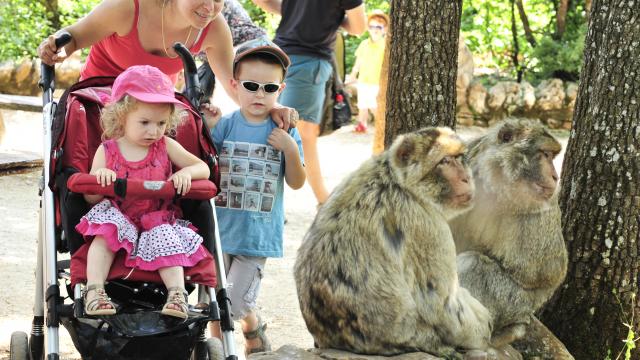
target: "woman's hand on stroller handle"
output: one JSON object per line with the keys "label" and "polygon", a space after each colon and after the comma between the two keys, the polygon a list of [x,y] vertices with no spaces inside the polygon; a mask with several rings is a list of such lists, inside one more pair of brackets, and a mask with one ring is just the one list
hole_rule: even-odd
{"label": "woman's hand on stroller handle", "polygon": [[37,49],[38,54],[42,61],[44,63],[48,65],[54,65],[55,63],[64,61],[68,56],[65,50],[65,46],[73,40],[69,32],[63,30],[48,37],[41,42]]}

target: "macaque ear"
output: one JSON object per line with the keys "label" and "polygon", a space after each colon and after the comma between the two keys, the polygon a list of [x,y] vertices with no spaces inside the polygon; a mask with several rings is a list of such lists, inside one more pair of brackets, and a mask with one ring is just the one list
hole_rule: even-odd
{"label": "macaque ear", "polygon": [[396,140],[393,147],[393,155],[395,159],[396,164],[401,167],[405,167],[410,163],[416,147],[415,140],[412,136],[407,136],[405,135]]}

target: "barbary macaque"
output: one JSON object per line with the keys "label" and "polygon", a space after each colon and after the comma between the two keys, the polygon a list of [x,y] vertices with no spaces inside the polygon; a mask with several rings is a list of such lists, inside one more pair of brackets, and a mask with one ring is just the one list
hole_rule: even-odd
{"label": "barbary macaque", "polygon": [[458,252],[457,265],[461,286],[467,288],[472,295],[488,308],[493,318],[494,330],[492,345],[500,347],[522,337],[533,313],[545,303],[563,281],[566,273],[568,257],[562,234],[557,192],[558,176],[552,161],[561,150],[561,144],[538,122],[522,119],[509,119],[490,128],[486,134],[468,144],[467,160],[472,170],[477,196],[471,209],[449,221]]}
{"label": "barbary macaque", "polygon": [[294,270],[300,306],[308,328],[319,348],[335,348],[363,354],[389,355],[419,351],[441,356],[460,356],[456,350],[477,349],[484,351],[488,349],[492,326],[488,310],[459,285],[456,270],[456,251],[447,220],[469,208],[473,200],[474,188],[469,169],[463,162],[464,145],[460,138],[448,128],[426,128],[397,137],[388,151],[367,161],[335,189],[329,199],[320,209],[299,250]]}

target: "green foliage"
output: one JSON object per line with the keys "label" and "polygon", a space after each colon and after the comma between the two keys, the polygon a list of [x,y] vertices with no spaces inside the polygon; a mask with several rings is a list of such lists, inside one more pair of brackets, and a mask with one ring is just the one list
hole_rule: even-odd
{"label": "green foliage", "polygon": [[[526,40],[521,18],[516,7],[515,12],[516,31],[519,50],[518,61],[526,79],[535,83],[542,79],[554,76],[559,76],[565,79],[576,80],[580,71],[586,25],[584,9],[574,2],[567,15],[565,33],[559,41],[554,38],[556,16],[554,2],[543,0],[529,0],[522,2],[536,43],[535,47]],[[461,24],[461,31],[465,38],[465,42],[474,55],[477,67],[492,70],[500,75],[515,78],[517,70],[514,66],[512,58],[515,46],[512,31],[511,1],[471,0],[464,0]]]}
{"label": "green foliage", "polygon": [[49,34],[50,25],[47,19],[45,7],[39,2],[31,0],[20,0],[0,1],[0,44],[0,60],[15,59],[26,57],[34,57],[36,48],[40,41]]}
{"label": "green foliage", "polygon": [[558,77],[574,81],[578,80],[582,62],[584,46],[584,40],[587,26],[584,24],[576,31],[569,34],[559,41],[549,37],[544,37],[533,51],[531,55],[535,62],[533,62],[531,70],[534,78],[543,79],[551,77]]}
{"label": "green foliage", "polygon": [[[640,339],[635,337],[634,324],[635,312],[635,308],[636,300],[635,302],[636,294],[631,292],[630,302],[631,310],[631,317],[629,320],[627,314],[621,301],[618,295],[616,290],[614,288],[613,293],[619,305],[620,305],[621,315],[624,320],[623,325],[628,328],[627,337],[623,340],[624,346],[623,348],[615,359],[617,360],[621,358],[621,357],[624,352],[624,360],[631,360],[631,353],[636,347],[636,342]],[[606,359],[611,360],[611,351],[609,348]]]}
{"label": "green foliage", "polygon": [[[57,18],[62,27],[72,24],[91,10],[100,0],[42,0],[38,1],[28,0],[0,0],[0,44],[0,61],[9,59],[32,58],[37,57],[36,48],[44,38],[58,30],[53,27],[51,18]],[[57,3],[58,9],[54,8]],[[57,10],[57,14],[53,12]]]}

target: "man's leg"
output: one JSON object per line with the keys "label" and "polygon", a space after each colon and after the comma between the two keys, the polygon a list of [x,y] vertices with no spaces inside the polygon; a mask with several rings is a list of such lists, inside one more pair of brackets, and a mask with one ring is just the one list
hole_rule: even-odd
{"label": "man's leg", "polygon": [[307,180],[312,189],[317,200],[318,204],[322,204],[327,200],[329,193],[325,185],[321,172],[319,160],[319,156],[317,146],[317,142],[319,131],[319,125],[310,122],[304,121],[298,121],[297,128],[301,136],[304,154],[305,167],[307,175]]}

